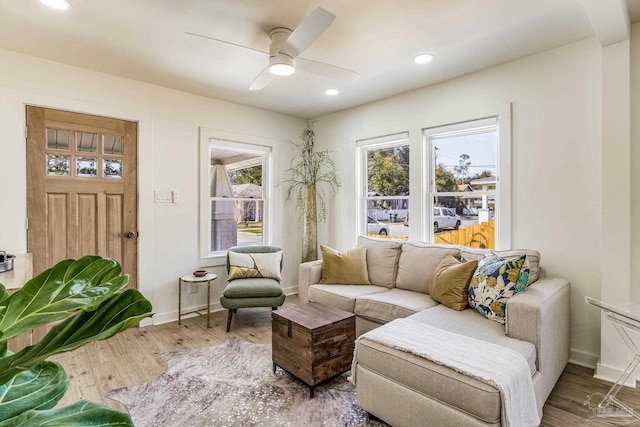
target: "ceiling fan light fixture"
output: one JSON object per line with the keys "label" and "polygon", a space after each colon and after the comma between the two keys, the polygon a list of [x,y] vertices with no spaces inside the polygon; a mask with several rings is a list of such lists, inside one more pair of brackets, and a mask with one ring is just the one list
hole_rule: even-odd
{"label": "ceiling fan light fixture", "polygon": [[425,64],[431,62],[434,58],[434,56],[430,54],[421,54],[414,57],[414,62],[418,64]]}
{"label": "ceiling fan light fixture", "polygon": [[51,8],[59,10],[66,10],[71,8],[71,3],[67,0],[40,0],[41,3]]}
{"label": "ceiling fan light fixture", "polygon": [[283,53],[279,53],[274,56],[270,57],[269,71],[273,74],[277,76],[287,76],[292,75],[295,71],[294,62],[293,58]]}

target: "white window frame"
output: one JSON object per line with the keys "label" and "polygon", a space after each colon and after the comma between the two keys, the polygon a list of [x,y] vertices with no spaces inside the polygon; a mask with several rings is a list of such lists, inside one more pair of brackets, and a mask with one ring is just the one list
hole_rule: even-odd
{"label": "white window frame", "polygon": [[[263,192],[262,196],[263,206],[263,222],[262,245],[270,245],[272,241],[272,217],[273,172],[275,168],[274,162],[277,154],[278,142],[269,139],[250,135],[240,134],[216,129],[200,128],[200,175],[199,198],[200,202],[199,211],[200,222],[199,233],[199,241],[200,267],[206,267],[226,265],[226,250],[211,252],[211,201],[224,200],[210,196],[211,168],[210,152],[211,146],[226,147],[245,152],[264,156],[262,167]],[[250,199],[234,198],[233,200],[245,200],[256,201],[256,199]]]}
{"label": "white window frame", "polygon": [[[434,241],[433,222],[433,200],[435,193],[435,172],[433,154],[433,139],[439,137],[476,132],[480,129],[495,127],[497,133],[496,162],[496,173],[497,179],[495,192],[494,190],[485,193],[495,197],[496,202],[495,221],[495,250],[507,249],[511,248],[511,120],[510,107],[495,115],[473,118],[466,120],[427,128],[423,128],[423,150],[425,156],[423,176],[427,178],[422,183],[424,189],[421,206],[425,206],[427,210],[421,217],[422,221],[423,239],[430,242]],[[436,193],[441,196],[458,196],[459,192]],[[483,195],[485,192],[474,192],[474,194]]]}
{"label": "white window frame", "polygon": [[404,131],[387,135],[357,140],[356,144],[358,155],[358,167],[356,168],[358,175],[358,198],[360,201],[356,210],[357,216],[357,229],[361,235],[367,235],[367,222],[368,210],[367,206],[369,200],[396,200],[405,199],[409,200],[409,206],[411,206],[410,196],[368,196],[367,161],[367,152],[371,150],[392,148],[405,145],[409,146],[410,157],[411,159],[411,149],[408,131]]}

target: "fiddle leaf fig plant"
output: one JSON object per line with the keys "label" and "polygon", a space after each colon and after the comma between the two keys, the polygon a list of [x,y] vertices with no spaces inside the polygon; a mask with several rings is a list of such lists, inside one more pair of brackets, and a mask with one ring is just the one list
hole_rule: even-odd
{"label": "fiddle leaf fig plant", "polygon": [[[68,389],[69,379],[61,364],[45,360],[50,356],[73,350],[93,341],[106,339],[134,325],[153,314],[151,304],[141,293],[133,289],[124,290],[130,279],[128,275],[122,275],[120,266],[117,261],[96,256],[86,256],[77,260],[62,261],[26,283],[22,288],[10,295],[0,283],[0,427],[53,425],[76,426],[134,426],[129,416],[102,405],[86,401],[80,401],[68,406],[53,409]],[[15,353],[8,351],[8,340],[33,329],[55,321],[59,322],[39,342],[21,349]]]}

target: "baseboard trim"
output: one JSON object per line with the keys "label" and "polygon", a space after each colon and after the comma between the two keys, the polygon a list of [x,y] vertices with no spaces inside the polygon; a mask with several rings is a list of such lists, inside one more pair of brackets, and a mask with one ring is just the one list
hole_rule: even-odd
{"label": "baseboard trim", "polygon": [[[625,370],[598,363],[594,374],[594,378],[604,380],[612,383],[616,383]],[[637,372],[635,372],[625,381],[624,385],[632,388],[636,388]]]}
{"label": "baseboard trim", "polygon": [[[140,325],[141,327],[154,325],[158,325],[178,321],[178,310],[175,310],[164,313],[157,313],[150,319],[143,320]],[[282,288],[286,296],[296,295],[299,292],[297,286]],[[210,304],[210,312],[213,313],[225,310],[218,301]],[[206,311],[206,305],[204,305],[183,308],[183,311],[194,311],[196,310],[204,312]],[[191,313],[180,317],[184,319],[197,316],[197,313]]]}
{"label": "baseboard trim", "polygon": [[570,351],[570,356],[569,363],[593,369],[596,369],[598,361],[598,355],[580,350],[575,349],[571,348]]}

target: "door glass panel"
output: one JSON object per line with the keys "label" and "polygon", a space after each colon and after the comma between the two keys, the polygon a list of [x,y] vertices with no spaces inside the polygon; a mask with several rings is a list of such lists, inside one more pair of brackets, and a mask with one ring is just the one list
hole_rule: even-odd
{"label": "door glass panel", "polygon": [[50,129],[46,129],[47,141],[47,149],[69,150],[70,131],[66,130]]}
{"label": "door glass panel", "polygon": [[97,158],[81,157],[76,158],[76,175],[79,177],[97,177]]}
{"label": "door glass panel", "polygon": [[122,160],[108,159],[104,159],[103,170],[103,176],[106,178],[111,178],[122,179]]}
{"label": "door glass panel", "polygon": [[70,156],[53,155],[49,154],[47,157],[47,175],[62,176],[66,176],[70,175]]}
{"label": "door glass panel", "polygon": [[113,155],[123,155],[123,137],[115,135],[104,135],[103,144],[103,150],[104,154]]}
{"label": "door glass panel", "polygon": [[95,133],[80,132],[76,132],[76,143],[77,151],[82,152],[97,152],[97,147],[98,135]]}

